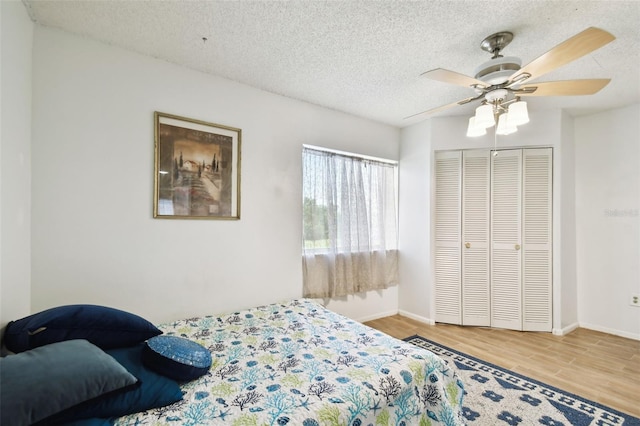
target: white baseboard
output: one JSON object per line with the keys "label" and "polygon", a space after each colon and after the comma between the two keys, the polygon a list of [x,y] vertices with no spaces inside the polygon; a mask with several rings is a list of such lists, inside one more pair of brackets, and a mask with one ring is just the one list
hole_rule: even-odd
{"label": "white baseboard", "polygon": [[374,320],[398,314],[398,313],[397,309],[393,311],[382,312],[362,317],[357,319],[356,321],[363,323],[365,322]]}
{"label": "white baseboard", "polygon": [[606,333],[618,336],[635,340],[640,340],[640,334],[627,332],[608,328],[596,325],[584,323],[580,323],[580,327],[592,330]]}
{"label": "white baseboard", "polygon": [[404,310],[399,310],[398,314],[420,322],[424,323],[428,325],[435,325],[435,321],[431,319],[420,316]]}
{"label": "white baseboard", "polygon": [[580,326],[578,323],[574,323],[567,326],[559,329],[557,328],[553,328],[552,330],[552,334],[555,335],[562,336],[567,334],[573,331],[579,327]]}

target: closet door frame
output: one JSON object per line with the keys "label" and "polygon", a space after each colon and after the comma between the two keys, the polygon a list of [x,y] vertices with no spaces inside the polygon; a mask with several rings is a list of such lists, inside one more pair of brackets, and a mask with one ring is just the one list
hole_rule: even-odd
{"label": "closet door frame", "polygon": [[[434,151],[433,221],[431,227],[433,233],[432,258],[433,265],[435,322],[474,326],[485,326],[527,331],[553,331],[553,302],[554,296],[553,273],[553,147],[531,147],[499,149],[497,158],[492,155],[495,151],[489,149],[475,150]],[[478,162],[488,157],[488,194],[478,195],[482,188],[483,172]],[[483,235],[481,223],[485,220],[487,224],[484,234],[488,234],[486,247],[482,245]],[[481,215],[481,201],[486,195],[489,199],[485,214]],[[482,311],[485,307],[489,310],[488,320]],[[487,265],[487,272],[483,272],[483,265]]]}

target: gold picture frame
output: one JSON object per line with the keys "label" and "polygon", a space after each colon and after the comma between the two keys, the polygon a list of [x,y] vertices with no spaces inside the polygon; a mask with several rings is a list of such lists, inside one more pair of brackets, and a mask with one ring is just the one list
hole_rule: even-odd
{"label": "gold picture frame", "polygon": [[153,209],[154,218],[183,219],[225,219],[236,220],[240,218],[240,179],[241,129],[159,112],[154,112],[155,136],[154,196]]}

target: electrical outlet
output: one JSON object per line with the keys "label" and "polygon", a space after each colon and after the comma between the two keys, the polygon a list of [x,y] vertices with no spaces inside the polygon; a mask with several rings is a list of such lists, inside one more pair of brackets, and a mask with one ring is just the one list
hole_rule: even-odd
{"label": "electrical outlet", "polygon": [[640,307],[640,295],[636,294],[632,294],[629,303],[631,306]]}

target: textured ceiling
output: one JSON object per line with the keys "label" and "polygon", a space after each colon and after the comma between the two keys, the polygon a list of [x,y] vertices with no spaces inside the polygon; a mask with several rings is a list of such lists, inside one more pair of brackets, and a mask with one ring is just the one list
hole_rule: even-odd
{"label": "textured ceiling", "polygon": [[[217,75],[274,93],[401,127],[412,124],[426,117],[408,120],[404,117],[475,95],[472,90],[422,78],[420,74],[433,68],[444,68],[472,76],[476,67],[491,57],[478,46],[485,37],[499,31],[511,31],[516,36],[503,53],[521,58],[523,66],[570,37],[593,25],[611,32],[617,39],[598,50],[541,77],[538,81],[609,77],[613,81],[598,94],[586,96],[528,98],[530,110],[564,107],[573,116],[640,102],[640,1],[529,1],[505,0],[479,1],[173,1],[22,0],[36,24],[58,28],[201,71]],[[470,115],[476,103],[445,110],[437,115]]]}

